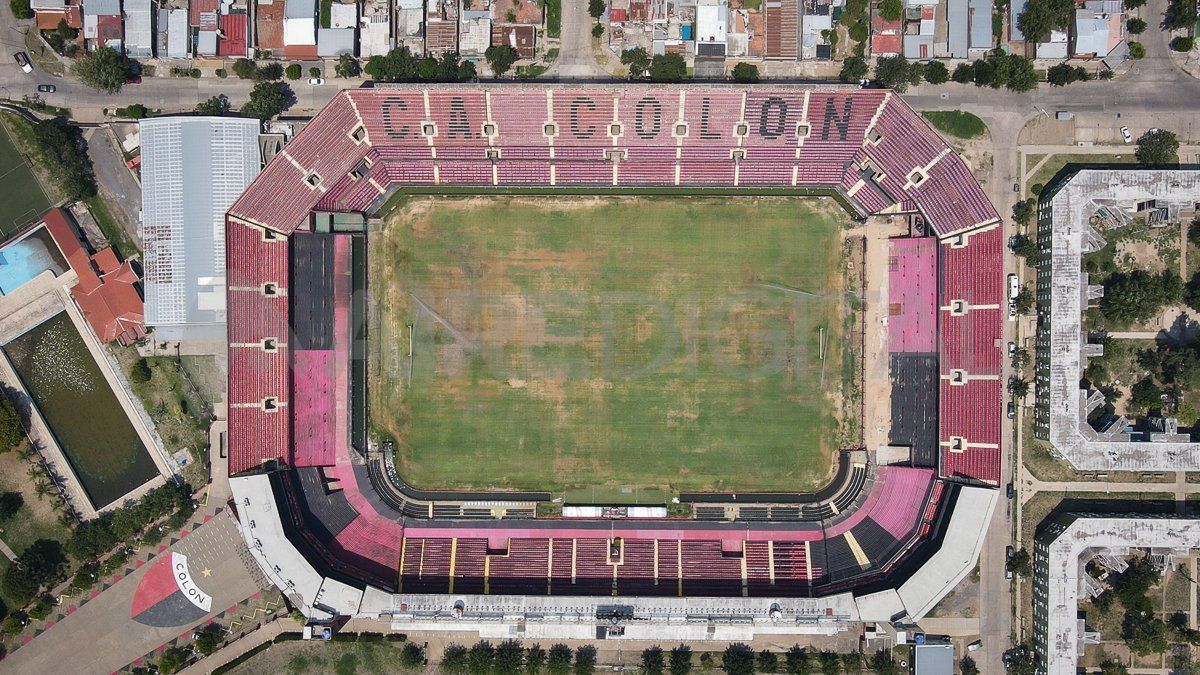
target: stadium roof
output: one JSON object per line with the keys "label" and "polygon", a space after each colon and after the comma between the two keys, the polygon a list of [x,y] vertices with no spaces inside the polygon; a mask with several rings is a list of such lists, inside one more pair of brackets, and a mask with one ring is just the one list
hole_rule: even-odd
{"label": "stadium roof", "polygon": [[225,337],[225,274],[224,213],[262,169],[258,147],[259,121],[250,119],[195,117],[165,117],[140,121],[142,168],[142,213],[141,234],[144,245],[146,320],[164,340],[186,337],[196,339],[220,339]]}

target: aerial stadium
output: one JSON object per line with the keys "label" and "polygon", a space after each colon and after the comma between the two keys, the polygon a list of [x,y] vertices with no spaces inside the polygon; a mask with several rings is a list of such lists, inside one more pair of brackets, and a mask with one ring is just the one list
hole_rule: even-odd
{"label": "aerial stadium", "polygon": [[228,469],[243,536],[267,577],[312,620],[368,616],[412,629],[453,626],[495,635],[742,637],[757,632],[830,632],[850,621],[919,619],[974,568],[1001,482],[1003,236],[1000,219],[962,159],[894,93],[837,86],[391,85],[340,92],[270,163],[227,213],[229,385]]}

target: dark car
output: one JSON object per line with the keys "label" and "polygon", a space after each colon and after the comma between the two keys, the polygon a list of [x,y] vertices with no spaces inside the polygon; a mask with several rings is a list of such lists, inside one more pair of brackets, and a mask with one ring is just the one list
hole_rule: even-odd
{"label": "dark car", "polygon": [[40,93],[54,93],[56,90],[56,86],[49,84],[41,84],[37,86],[37,91]]}

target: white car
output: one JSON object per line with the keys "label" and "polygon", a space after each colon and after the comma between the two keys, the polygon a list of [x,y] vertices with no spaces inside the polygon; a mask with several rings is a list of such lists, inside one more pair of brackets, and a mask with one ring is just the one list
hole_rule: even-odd
{"label": "white car", "polygon": [[1122,126],[1120,130],[1125,143],[1132,143],[1133,139],[1132,135],[1128,127]]}
{"label": "white car", "polygon": [[312,77],[308,79],[308,84],[314,86],[319,86],[324,84],[324,79],[317,77]]}
{"label": "white car", "polygon": [[979,650],[982,646],[982,640],[977,640],[967,645],[967,652],[973,652]]}
{"label": "white car", "polygon": [[14,59],[24,73],[28,74],[32,73],[32,68],[27,55],[23,52],[14,53]]}

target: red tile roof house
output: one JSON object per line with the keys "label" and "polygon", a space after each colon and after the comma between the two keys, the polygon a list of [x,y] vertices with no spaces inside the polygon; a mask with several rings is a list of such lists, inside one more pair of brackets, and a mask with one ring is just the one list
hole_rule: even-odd
{"label": "red tile roof house", "polygon": [[902,51],[902,24],[900,20],[888,22],[877,14],[872,17],[871,24],[871,54],[879,56],[899,55]]}
{"label": "red tile roof house", "polygon": [[140,279],[129,262],[120,262],[111,246],[91,255],[79,237],[68,213],[56,207],[44,215],[42,222],[72,269],[77,273],[77,283],[69,290],[93,331],[103,344],[116,340],[123,345],[128,345],[145,336],[143,300],[136,286]]}

